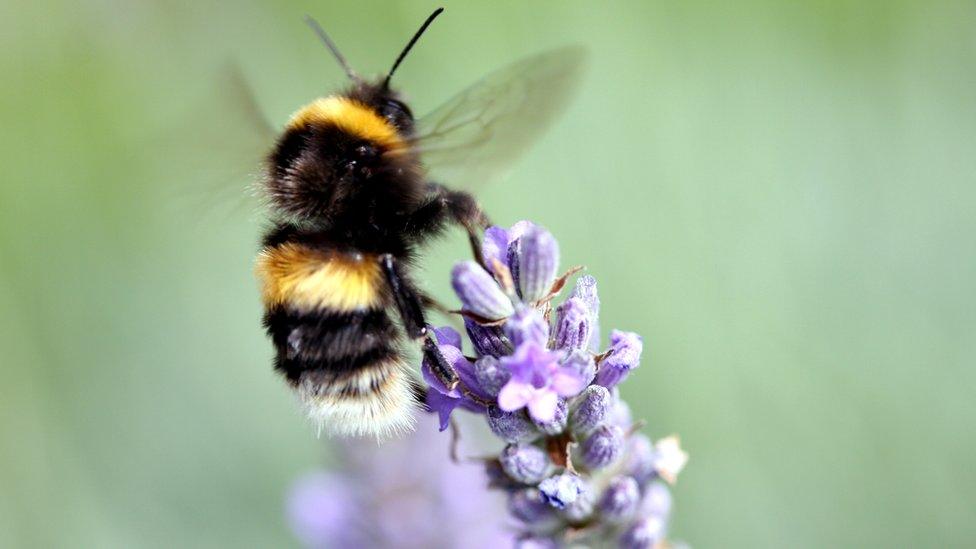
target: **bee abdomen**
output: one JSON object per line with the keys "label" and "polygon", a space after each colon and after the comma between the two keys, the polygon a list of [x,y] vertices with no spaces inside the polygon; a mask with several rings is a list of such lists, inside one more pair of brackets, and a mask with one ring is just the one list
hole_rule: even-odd
{"label": "bee abdomen", "polygon": [[396,328],[383,309],[346,313],[323,311],[304,311],[278,306],[266,311],[265,324],[277,350],[275,368],[282,373],[297,392],[310,418],[327,432],[345,435],[372,435],[384,437],[412,428],[415,406],[414,387],[405,362],[399,353]]}
{"label": "bee abdomen", "polygon": [[389,301],[377,259],[369,255],[316,249],[299,243],[286,241],[267,246],[258,257],[257,273],[262,283],[266,310],[264,322],[276,348],[275,368],[282,373],[298,394],[310,418],[328,432],[345,435],[373,435],[381,437],[409,429],[413,422],[415,404],[413,383],[399,349],[399,332],[386,311]]}

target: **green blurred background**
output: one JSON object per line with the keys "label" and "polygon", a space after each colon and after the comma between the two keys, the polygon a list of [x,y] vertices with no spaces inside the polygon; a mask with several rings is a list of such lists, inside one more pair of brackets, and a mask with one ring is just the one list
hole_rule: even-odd
{"label": "green blurred background", "polygon": [[[396,78],[421,114],[492,68],[550,46],[581,42],[591,50],[591,66],[577,102],[509,178],[480,193],[486,207],[501,224],[529,217],[550,228],[562,242],[564,263],[585,263],[601,283],[604,328],[622,327],[644,334],[647,359],[623,391],[655,437],[678,431],[693,458],[676,489],[675,536],[700,547],[964,546],[976,537],[976,435],[976,292],[976,5],[972,2],[755,2],[454,2],[407,60]],[[281,501],[288,482],[321,459],[322,446],[269,365],[271,350],[259,327],[260,309],[252,268],[261,219],[240,197],[258,150],[252,129],[234,113],[218,75],[228,59],[239,59],[269,117],[280,123],[296,106],[343,83],[343,75],[300,20],[305,12],[318,16],[361,72],[382,72],[433,5],[427,2],[27,2],[0,3],[0,506],[0,547],[281,546],[293,543],[282,518]],[[456,235],[432,250],[425,267],[427,287],[446,297],[449,265],[467,251]]]}

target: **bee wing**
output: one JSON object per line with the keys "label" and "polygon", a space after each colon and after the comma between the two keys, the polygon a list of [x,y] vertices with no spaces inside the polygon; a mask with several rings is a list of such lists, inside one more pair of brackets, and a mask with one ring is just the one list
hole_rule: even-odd
{"label": "bee wing", "polygon": [[227,59],[220,66],[203,99],[196,103],[191,103],[185,114],[175,117],[161,150],[170,151],[185,172],[174,185],[170,191],[180,196],[188,214],[205,221],[212,221],[242,214],[255,219],[265,210],[265,201],[260,188],[260,175],[263,171],[263,157],[276,139],[276,131],[262,111],[251,87],[239,64]]}
{"label": "bee wing", "polygon": [[418,121],[416,143],[425,164],[435,180],[466,188],[470,188],[504,174],[536,139],[540,137],[573,96],[583,70],[586,51],[580,45],[546,51],[523,59],[489,74]]}

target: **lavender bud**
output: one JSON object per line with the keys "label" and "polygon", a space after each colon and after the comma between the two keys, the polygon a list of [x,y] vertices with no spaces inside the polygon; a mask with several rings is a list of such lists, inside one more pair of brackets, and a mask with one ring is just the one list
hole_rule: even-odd
{"label": "lavender bud", "polygon": [[535,301],[547,295],[551,288],[556,276],[559,262],[559,249],[558,244],[552,234],[540,227],[531,227],[521,238],[518,258],[519,268],[519,285],[523,299],[528,302]]}
{"label": "lavender bud", "polygon": [[585,464],[591,469],[600,469],[613,463],[621,454],[624,444],[624,433],[618,426],[605,425],[596,429],[582,444],[582,457]]}
{"label": "lavender bud", "polygon": [[651,549],[664,538],[665,530],[665,526],[663,520],[657,517],[647,517],[635,522],[624,532],[619,541],[619,547],[622,549]]}
{"label": "lavender bud", "polygon": [[547,476],[551,468],[551,463],[547,454],[537,446],[521,444],[509,444],[502,452],[499,459],[502,468],[509,477],[518,482],[525,484],[536,484]]}
{"label": "lavender bud", "polygon": [[465,318],[464,321],[466,331],[473,345],[476,352],[479,356],[488,356],[501,357],[512,353],[513,348],[511,344],[504,335],[501,328],[497,326],[485,326],[480,324],[469,318]]}
{"label": "lavender bud", "polygon": [[593,320],[593,316],[583,301],[578,298],[570,298],[556,309],[555,347],[559,349],[586,349],[590,342]]}
{"label": "lavender bud", "polygon": [[654,482],[647,486],[643,499],[640,505],[641,514],[644,516],[654,516],[659,517],[665,520],[670,513],[672,502],[672,498],[669,490],[662,482]]}
{"label": "lavender bud", "polygon": [[543,494],[536,488],[527,488],[522,490],[518,490],[511,493],[508,500],[508,509],[510,514],[519,520],[527,524],[536,524],[549,521],[554,518],[554,512]]}
{"label": "lavender bud", "polygon": [[624,471],[635,479],[639,484],[643,485],[655,475],[655,455],[652,443],[648,437],[642,434],[636,433],[628,440],[628,449]]}
{"label": "lavender bud", "polygon": [[549,327],[542,315],[533,307],[520,306],[513,315],[509,318],[504,327],[504,331],[514,347],[517,347],[525,341],[533,341],[544,347],[547,345],[549,336]]}
{"label": "lavender bud", "polygon": [[589,490],[585,490],[577,500],[567,505],[561,512],[562,516],[571,522],[583,522],[593,514],[594,509],[593,498]]}
{"label": "lavender bud", "polygon": [[618,476],[611,479],[600,503],[600,509],[604,517],[609,521],[618,523],[630,519],[637,509],[640,502],[640,493],[638,483],[632,478],[628,476]]}
{"label": "lavender bud", "polygon": [[561,546],[559,542],[551,538],[532,535],[521,537],[515,541],[514,547],[517,549],[559,549]]}
{"label": "lavender bud", "polygon": [[609,422],[622,428],[627,429],[633,424],[632,414],[629,406],[624,400],[620,398],[618,389],[615,387],[611,389],[612,403],[609,418]]}
{"label": "lavender bud", "polygon": [[474,373],[477,380],[478,384],[487,395],[492,398],[497,398],[502,387],[509,381],[511,374],[507,369],[501,367],[497,358],[493,356],[483,356],[476,361],[474,365]]}
{"label": "lavender bud", "polygon": [[580,299],[585,303],[595,320],[599,313],[600,303],[599,297],[597,291],[596,279],[590,275],[583,275],[578,278],[570,297]]}
{"label": "lavender bud", "polygon": [[594,380],[596,373],[596,365],[592,354],[587,351],[575,350],[567,354],[562,363],[563,366],[577,373],[581,379],[584,385],[588,385]]}
{"label": "lavender bud", "polygon": [[538,488],[546,502],[551,506],[559,509],[563,509],[579,500],[586,491],[586,487],[582,479],[577,475],[570,473],[564,473],[547,478],[539,484]]}
{"label": "lavender bud", "polygon": [[507,251],[507,261],[511,277],[517,293],[518,293],[521,298],[520,279],[520,263],[519,258],[521,246],[520,248],[521,239],[515,239],[510,242]]}
{"label": "lavender bud", "polygon": [[568,421],[568,406],[565,400],[560,398],[557,402],[553,418],[549,421],[543,422],[533,419],[535,426],[542,432],[548,435],[557,435],[561,433],[566,429]]}
{"label": "lavender bud", "polygon": [[494,261],[497,260],[504,265],[506,261],[508,242],[509,238],[508,231],[503,228],[496,226],[491,226],[485,230],[482,245],[482,256],[489,270],[494,270]]}
{"label": "lavender bud", "polygon": [[574,403],[571,414],[571,423],[573,431],[580,435],[587,435],[605,422],[609,414],[612,399],[609,391],[604,387],[597,385],[591,385],[584,390]]}
{"label": "lavender bud", "polygon": [[452,272],[452,285],[466,310],[488,319],[499,319],[507,317],[514,312],[511,301],[502,291],[491,275],[475,262],[470,260],[456,264]]}
{"label": "lavender bud", "polygon": [[507,442],[528,442],[537,439],[540,435],[535,426],[522,410],[514,412],[504,412],[496,406],[490,406],[487,411],[488,423],[491,430],[495,435]]}
{"label": "lavender bud", "polygon": [[506,490],[521,488],[521,486],[512,480],[503,469],[498,459],[489,459],[484,461],[485,473],[488,480],[488,487]]}
{"label": "lavender bud", "polygon": [[642,350],[642,341],[639,335],[632,332],[625,332],[614,330],[611,334],[611,349],[609,354],[600,362],[596,382],[601,385],[610,388],[615,386],[626,378],[630,371],[638,367]]}

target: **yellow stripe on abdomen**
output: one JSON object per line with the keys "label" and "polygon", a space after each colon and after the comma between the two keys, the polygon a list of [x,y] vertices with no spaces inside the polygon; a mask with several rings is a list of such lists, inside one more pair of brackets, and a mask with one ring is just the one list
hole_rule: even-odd
{"label": "yellow stripe on abdomen", "polygon": [[284,304],[304,309],[326,309],[341,312],[348,312],[378,308],[383,305],[382,274],[377,259],[372,256],[321,252],[299,244],[287,243],[271,248],[267,248],[260,253],[255,271],[262,284],[263,297],[266,307]]}

